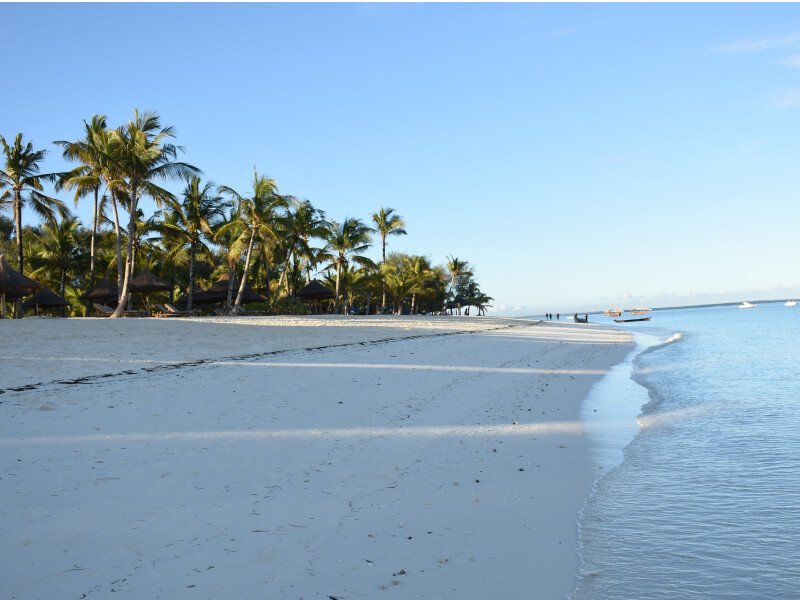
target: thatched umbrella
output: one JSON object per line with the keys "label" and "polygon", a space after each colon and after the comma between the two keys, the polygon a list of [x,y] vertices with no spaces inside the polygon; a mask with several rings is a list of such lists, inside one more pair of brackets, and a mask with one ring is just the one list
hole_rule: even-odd
{"label": "thatched umbrella", "polygon": [[[224,274],[210,287],[205,291],[206,303],[212,303],[227,300],[227,297],[230,278],[228,274]],[[249,284],[245,284],[242,299],[242,304],[262,302],[266,299],[254,291]],[[236,298],[241,280],[234,282],[232,300]]]}
{"label": "thatched umbrella", "polygon": [[319,280],[312,280],[310,283],[296,293],[296,296],[302,299],[313,299],[317,300],[328,299],[333,299],[335,296],[334,292],[325,286]]}
{"label": "thatched umbrella", "polygon": [[25,276],[12,268],[6,260],[4,255],[0,255],[0,314],[4,319],[6,316],[6,295],[17,298],[29,295],[40,285],[37,282]]}
{"label": "thatched umbrella", "polygon": [[318,312],[318,304],[319,300],[334,299],[336,294],[317,280],[312,280],[310,283],[296,293],[296,296],[304,300],[311,300],[315,312]]}
{"label": "thatched umbrella", "polygon": [[82,295],[79,297],[83,300],[87,300],[108,303],[117,302],[119,295],[117,285],[107,279],[103,279]]}
{"label": "thatched umbrella", "polygon": [[46,287],[41,287],[34,295],[23,303],[23,308],[34,308],[36,316],[38,313],[39,308],[62,307],[68,306],[68,302],[63,298],[56,294]]}
{"label": "thatched umbrella", "polygon": [[170,284],[158,277],[148,270],[143,270],[130,281],[130,287],[133,292],[146,293],[151,293],[157,291],[168,291],[172,288]]}
{"label": "thatched umbrella", "polygon": [[149,310],[149,294],[153,292],[162,291],[170,291],[171,285],[158,277],[148,270],[144,269],[130,281],[130,288],[133,293],[141,293],[145,299],[145,305]]}
{"label": "thatched umbrella", "polygon": [[[218,299],[214,298],[209,300],[206,296],[206,292],[199,289],[196,289],[193,294],[193,304],[207,304],[216,303]],[[182,294],[173,304],[180,306],[184,306],[188,304],[188,294]]]}

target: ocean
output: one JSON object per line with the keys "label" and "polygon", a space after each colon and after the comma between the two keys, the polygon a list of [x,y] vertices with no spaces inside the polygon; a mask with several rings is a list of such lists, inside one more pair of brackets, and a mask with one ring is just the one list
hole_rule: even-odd
{"label": "ocean", "polygon": [[[800,308],[788,308],[781,303],[765,303],[749,310],[728,306],[653,311],[651,322],[619,325],[637,333],[638,350],[595,387],[584,408],[601,475],[579,516],[581,575],[571,599],[800,599],[800,358]],[[592,322],[612,322],[605,317],[592,317]]]}

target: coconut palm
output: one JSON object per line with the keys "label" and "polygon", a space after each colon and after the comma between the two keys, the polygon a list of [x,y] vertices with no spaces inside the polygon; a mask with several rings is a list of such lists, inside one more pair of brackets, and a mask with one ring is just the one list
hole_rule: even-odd
{"label": "coconut palm", "polygon": [[111,185],[116,188],[124,187],[127,194],[127,209],[129,217],[127,252],[123,279],[118,306],[111,317],[115,318],[121,316],[128,302],[130,292],[129,285],[135,265],[134,245],[140,198],[145,195],[150,197],[160,206],[163,200],[175,199],[170,192],[156,185],[155,181],[185,178],[201,171],[188,163],[174,161],[181,147],[176,146],[168,141],[176,136],[173,127],[161,127],[160,118],[156,113],[135,111],[133,120],[111,132],[110,157],[118,170],[118,180]]}
{"label": "coconut palm", "polygon": [[89,123],[84,122],[85,137],[74,142],[60,141],[54,142],[64,148],[63,153],[64,157],[81,163],[76,169],[66,174],[62,182],[63,187],[75,188],[77,193],[80,188],[93,192],[97,183],[95,178],[99,178],[105,186],[106,194],[101,197],[95,216],[100,221],[105,217],[102,208],[105,200],[110,201],[113,214],[113,224],[115,235],[115,242],[117,277],[117,287],[121,290],[124,269],[122,253],[122,235],[119,216],[119,206],[127,204],[127,196],[120,170],[113,157],[113,132],[107,128],[106,117],[102,115],[94,115]]}
{"label": "coconut palm", "polygon": [[359,265],[376,267],[373,261],[361,255],[369,249],[372,239],[371,235],[374,231],[359,220],[354,218],[347,218],[340,224],[332,220],[326,227],[325,238],[327,242],[326,248],[328,257],[331,261],[330,267],[336,270],[335,300],[338,312],[340,308],[340,282],[343,270],[346,269],[351,260]]}
{"label": "coconut palm", "polygon": [[[57,281],[59,293],[64,298],[69,275],[77,270],[85,256],[81,236],[81,224],[75,216],[67,216],[59,221],[49,221],[42,225],[40,233],[36,235],[35,252],[32,257],[32,262],[38,266],[32,272],[32,276],[49,281]],[[62,317],[66,313],[62,308]]]}
{"label": "coconut palm", "polygon": [[275,294],[276,299],[284,281],[286,286],[286,296],[291,295],[291,288],[289,272],[293,270],[291,280],[294,284],[305,272],[306,284],[311,282],[311,271],[316,258],[316,250],[309,245],[312,237],[322,238],[325,234],[325,225],[324,212],[315,208],[309,200],[300,200],[291,196],[286,196],[288,208],[286,215],[278,219],[279,235],[282,247],[282,263],[284,267]]}
{"label": "coconut palm", "polygon": [[[407,235],[405,228],[406,224],[402,217],[396,214],[394,209],[381,207],[380,210],[372,215],[372,220],[375,225],[376,231],[380,234],[382,245],[382,263],[386,263],[386,253],[387,237],[390,235]],[[386,304],[386,285],[383,286],[381,313],[384,311]]]}
{"label": "coconut palm", "polygon": [[94,199],[90,247],[89,283],[94,286],[95,258],[95,242],[97,234],[99,220],[103,210],[102,202],[106,197],[100,195],[100,191],[105,181],[104,165],[106,161],[100,147],[101,141],[107,132],[106,119],[105,115],[93,115],[90,122],[84,121],[84,137],[76,142],[56,141],[54,143],[63,147],[63,154],[64,158],[82,163],[70,171],[61,175],[58,180],[56,186],[57,191],[61,189],[75,190],[74,202],[76,206],[81,198],[91,195]]}
{"label": "coconut palm", "polygon": [[268,245],[277,240],[276,229],[276,220],[279,215],[279,209],[286,207],[286,199],[277,193],[277,184],[275,180],[259,173],[254,169],[252,192],[249,198],[243,196],[228,186],[220,186],[219,191],[229,195],[235,200],[238,214],[240,220],[222,226],[240,229],[240,235],[248,237],[245,253],[245,263],[241,281],[232,310],[237,313],[241,307],[241,302],[250,268],[253,249],[257,238],[263,246]]}
{"label": "coconut palm", "polygon": [[160,228],[175,239],[182,241],[184,246],[188,247],[188,277],[187,310],[192,311],[195,285],[195,261],[199,251],[210,252],[206,242],[213,239],[215,226],[225,215],[225,211],[230,205],[215,190],[215,185],[211,182],[202,183],[199,176],[193,175],[187,179],[187,184],[182,193],[182,201],[168,200],[167,212],[172,216],[161,223]]}
{"label": "coconut palm", "polygon": [[411,314],[416,313],[418,307],[417,302],[417,294],[424,294],[428,285],[435,283],[438,278],[430,266],[428,259],[422,256],[392,253],[381,266],[381,271],[384,277],[389,295],[393,298],[397,314],[401,314],[403,305],[407,297],[411,295]]}
{"label": "coconut palm", "polygon": [[450,277],[449,284],[449,294],[452,301],[456,302],[459,316],[461,313],[461,300],[456,292],[457,286],[460,279],[473,276],[468,263],[451,255],[447,257],[446,267]]}
{"label": "coconut palm", "polygon": [[13,210],[18,260],[18,270],[21,274],[24,269],[24,254],[22,236],[22,209],[27,203],[44,219],[54,221],[57,213],[64,217],[68,212],[63,202],[42,193],[44,181],[53,181],[55,174],[40,174],[40,165],[46,154],[46,150],[34,150],[31,142],[23,143],[23,136],[20,132],[15,138],[12,145],[9,145],[4,137],[0,134],[0,144],[3,154],[3,167],[0,171],[0,204],[12,204]]}

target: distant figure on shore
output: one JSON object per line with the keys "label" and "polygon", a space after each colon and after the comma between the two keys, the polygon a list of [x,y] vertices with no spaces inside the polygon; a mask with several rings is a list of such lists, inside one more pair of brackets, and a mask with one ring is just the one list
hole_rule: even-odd
{"label": "distant figure on shore", "polygon": [[556,313],[556,320],[560,320],[560,313]]}
{"label": "distant figure on shore", "polygon": [[584,322],[586,323],[590,322],[588,320],[588,314],[584,314]]}

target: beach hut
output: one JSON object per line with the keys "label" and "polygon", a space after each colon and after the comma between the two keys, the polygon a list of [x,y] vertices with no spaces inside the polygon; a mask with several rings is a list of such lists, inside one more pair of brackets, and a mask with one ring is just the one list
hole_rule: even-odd
{"label": "beach hut", "polygon": [[138,293],[142,294],[145,300],[145,306],[149,311],[149,294],[161,291],[170,291],[171,285],[145,268],[130,281],[130,288],[132,293]]}
{"label": "beach hut", "polygon": [[67,307],[69,304],[64,298],[54,293],[48,288],[43,286],[31,297],[26,300],[23,304],[23,308],[28,309],[33,308],[37,316],[40,308],[46,308]]}
{"label": "beach hut", "polygon": [[39,285],[37,282],[25,276],[12,268],[6,260],[4,255],[0,255],[0,315],[5,319],[7,314],[6,305],[6,297],[14,298],[18,298],[30,295]]}
{"label": "beach hut", "polygon": [[107,279],[103,279],[79,297],[84,300],[109,304],[114,304],[117,302],[119,295],[117,285]]}
{"label": "beach hut", "polygon": [[[210,287],[205,291],[204,296],[207,303],[224,302],[227,298],[230,277],[228,274],[224,274]],[[258,302],[264,302],[266,299],[254,291],[249,284],[245,284],[242,300],[242,304]],[[241,280],[234,282],[231,300],[233,303],[236,298]]]}
{"label": "beach hut", "polygon": [[319,300],[327,300],[334,299],[335,293],[325,286],[318,280],[312,280],[311,282],[295,294],[299,298],[305,300],[310,300],[312,303],[314,313],[319,313],[318,304]]}

